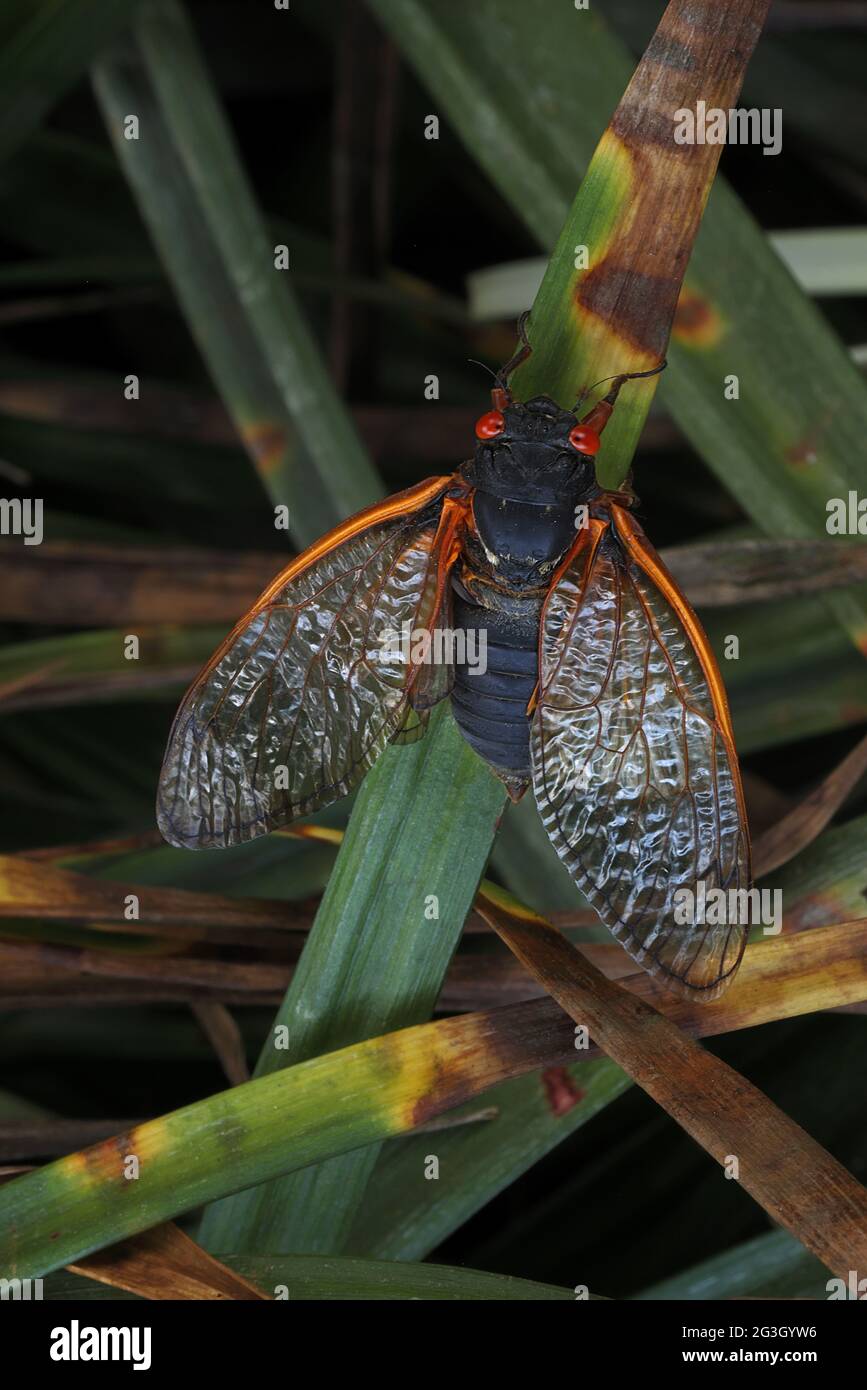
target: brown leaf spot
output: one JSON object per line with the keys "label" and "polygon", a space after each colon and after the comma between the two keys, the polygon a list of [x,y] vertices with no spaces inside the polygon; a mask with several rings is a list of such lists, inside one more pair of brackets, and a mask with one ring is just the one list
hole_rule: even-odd
{"label": "brown leaf spot", "polygon": [[713,304],[703,296],[685,286],[681,292],[676,308],[672,332],[672,337],[683,344],[694,347],[709,347],[714,345],[721,339],[723,332],[723,323],[721,317]]}
{"label": "brown leaf spot", "polygon": [[815,464],[817,459],[815,432],[797,441],[787,449],[785,454],[786,462],[796,469],[803,469]]}
{"label": "brown leaf spot", "polygon": [[131,1151],[131,1134],[122,1133],[106,1139],[81,1151],[75,1158],[94,1181],[102,1181],[113,1176],[123,1177],[123,1161]]}
{"label": "brown leaf spot", "polygon": [[569,1112],[584,1097],[584,1092],[577,1088],[565,1067],[551,1067],[542,1072],[542,1081],[545,1089],[547,1104],[552,1113],[558,1118]]}
{"label": "brown leaf spot", "polygon": [[653,61],[673,70],[688,72],[694,71],[696,67],[695,53],[689,43],[680,40],[672,33],[658,30],[651,39],[645,51],[645,59]]}
{"label": "brown leaf spot", "polygon": [[415,1128],[430,1122],[445,1111],[456,1107],[475,1096],[476,1090],[469,1079],[462,1076],[459,1064],[447,1066],[439,1059],[435,1059],[432,1082],[429,1088],[413,1104],[411,1112],[411,1127]]}
{"label": "brown leaf spot", "polygon": [[284,456],[288,443],[286,431],[279,426],[271,424],[246,426],[243,433],[246,445],[251,452],[258,468],[263,475],[269,476],[277,470]]}
{"label": "brown leaf spot", "polygon": [[610,129],[634,154],[645,155],[651,146],[660,147],[682,161],[685,165],[702,159],[706,147],[695,144],[676,144],[674,136],[676,126],[672,111],[657,111],[644,104],[627,102],[618,107],[611,120]]}
{"label": "brown leaf spot", "polygon": [[[610,329],[638,352],[657,360],[664,354],[668,336],[670,308],[677,291],[677,278],[656,276],[612,264],[609,257],[579,280],[576,290],[576,306],[579,313],[588,312],[602,320]],[[621,364],[609,364],[612,371],[623,370]]]}
{"label": "brown leaf spot", "polygon": [[409,1127],[412,1129],[425,1124],[442,1113],[443,1106],[431,1099],[430,1094],[426,1093],[415,1101],[412,1108]]}

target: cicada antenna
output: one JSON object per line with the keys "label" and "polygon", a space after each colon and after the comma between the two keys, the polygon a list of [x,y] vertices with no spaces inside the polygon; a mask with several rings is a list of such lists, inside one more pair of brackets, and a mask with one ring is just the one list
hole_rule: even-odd
{"label": "cicada antenna", "polygon": [[620,374],[601,379],[583,391],[572,409],[572,413],[577,413],[586,397],[599,386],[613,380],[615,384],[603,400],[613,405],[621,387],[627,380],[651,377],[660,373],[667,367],[667,359],[664,360],[654,368],[645,371]]}
{"label": "cicada antenna", "polygon": [[493,377],[496,382],[498,376],[488,364],[482,362],[477,359],[466,359],[468,363],[479,366],[486,371]]}
{"label": "cicada antenna", "polygon": [[496,384],[492,391],[492,404],[495,409],[501,410],[513,400],[508,384],[508,379],[512,374],[531,354],[533,349],[527,336],[526,327],[531,313],[529,309],[522,312],[517,322],[517,330],[520,341],[520,346],[509,361],[494,375]]}

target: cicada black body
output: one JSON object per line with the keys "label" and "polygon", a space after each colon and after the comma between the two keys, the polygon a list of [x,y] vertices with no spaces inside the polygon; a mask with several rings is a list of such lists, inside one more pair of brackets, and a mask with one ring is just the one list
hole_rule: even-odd
{"label": "cicada black body", "polygon": [[[280,573],[193,683],[174,720],[160,782],[157,819],[168,842],[187,848],[225,847],[255,838],[334,801],[355,787],[387,744],[419,730],[432,706],[449,697],[461,733],[517,800],[532,783],[543,824],[570,874],[626,949],[667,987],[694,998],[714,999],[732,979],[744,951],[745,926],[679,923],[674,900],[679,889],[747,889],[750,881],[749,840],[736,752],[722,678],[699,621],[630,512],[631,493],[603,493],[596,482],[594,455],[625,375],[582,420],[544,396],[518,404],[508,391],[508,374],[523,352],[498,376],[490,410],[477,422],[475,455],[452,475],[433,478],[368,509],[326,535]],[[383,636],[404,631],[464,635],[452,660],[434,643],[413,645],[400,661]],[[470,635],[483,639],[485,663],[466,661]]]}

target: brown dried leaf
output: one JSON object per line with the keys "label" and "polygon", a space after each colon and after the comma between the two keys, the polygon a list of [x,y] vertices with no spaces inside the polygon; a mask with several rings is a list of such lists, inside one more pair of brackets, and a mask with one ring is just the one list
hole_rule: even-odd
{"label": "brown dried leaf", "polygon": [[166,1223],[97,1252],[68,1267],[71,1272],[83,1275],[98,1282],[153,1300],[185,1299],[250,1301],[267,1300],[270,1296],[212,1257],[172,1223]]}

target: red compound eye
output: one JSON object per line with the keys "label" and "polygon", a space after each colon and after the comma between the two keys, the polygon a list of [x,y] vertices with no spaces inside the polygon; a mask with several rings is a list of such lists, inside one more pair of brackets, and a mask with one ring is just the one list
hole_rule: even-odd
{"label": "red compound eye", "polygon": [[475,426],[476,436],[481,440],[493,439],[503,432],[505,422],[503,413],[498,410],[491,410],[478,419]]}
{"label": "red compound eye", "polygon": [[598,434],[586,425],[578,424],[572,428],[568,437],[571,444],[577,451],[587,455],[594,456],[599,450],[601,441]]}

